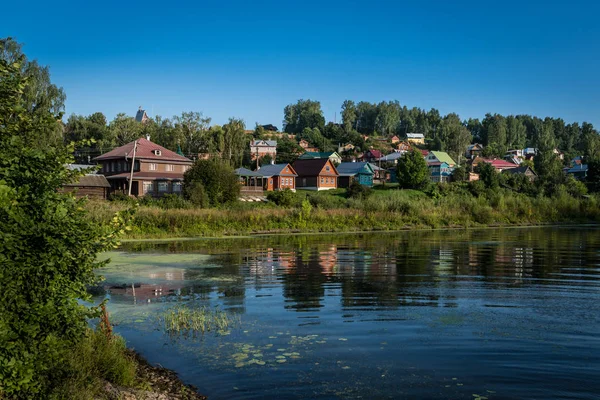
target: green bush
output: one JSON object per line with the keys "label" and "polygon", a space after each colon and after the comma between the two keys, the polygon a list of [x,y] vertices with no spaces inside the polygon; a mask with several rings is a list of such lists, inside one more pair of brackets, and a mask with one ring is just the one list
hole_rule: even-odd
{"label": "green bush", "polygon": [[68,170],[65,166],[73,162],[74,146],[38,146],[39,138],[46,132],[57,128],[57,117],[41,107],[33,114],[22,105],[23,93],[28,83],[21,70],[22,58],[11,65],[0,59],[0,317],[0,395],[9,398],[43,398],[56,383],[55,375],[70,356],[70,351],[82,338],[87,328],[87,319],[95,313],[79,302],[89,298],[86,288],[98,281],[93,270],[106,264],[97,260],[97,254],[115,246],[118,234],[123,233],[129,211],[116,216],[102,227],[86,214],[84,201],[59,192],[63,185],[78,180],[78,172]]}
{"label": "green bush", "polygon": [[298,195],[289,189],[286,189],[278,191],[272,191],[267,194],[267,199],[280,206],[285,207],[294,207],[300,205],[300,199]]}
{"label": "green bush", "polygon": [[176,194],[165,194],[159,201],[158,203],[161,208],[168,209],[188,209],[192,207],[192,204],[181,196]]}
{"label": "green bush", "polygon": [[[241,188],[237,176],[234,172],[233,168],[218,159],[204,160],[198,159],[194,164],[184,175],[183,192],[186,199],[190,200],[195,204],[200,204],[204,202],[205,198],[204,194],[194,192],[203,190],[211,206],[220,206],[224,204],[235,202],[239,197]],[[203,189],[199,189],[198,183],[200,183]]]}
{"label": "green bush", "polygon": [[347,192],[347,197],[350,198],[367,199],[372,193],[372,188],[362,185],[358,181],[354,180],[349,186]]}

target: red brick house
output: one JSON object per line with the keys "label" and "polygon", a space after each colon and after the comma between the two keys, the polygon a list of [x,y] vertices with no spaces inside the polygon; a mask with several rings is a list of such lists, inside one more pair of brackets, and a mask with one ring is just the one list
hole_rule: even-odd
{"label": "red brick house", "polygon": [[337,178],[339,175],[334,165],[330,159],[326,158],[318,158],[316,159],[299,159],[294,162],[293,168],[297,174],[296,183],[296,189],[317,190],[322,190],[337,189]]}
{"label": "red brick house", "polygon": [[288,189],[295,191],[296,188],[295,183],[296,178],[298,175],[292,166],[286,163],[287,164],[274,164],[262,166],[257,172],[263,176],[263,186],[265,190],[270,191]]}
{"label": "red brick house", "polygon": [[274,160],[276,159],[276,155],[277,141],[273,140],[252,140],[250,143],[250,152],[251,160],[256,160],[268,155]]}
{"label": "red brick house", "polygon": [[[135,157],[131,194],[137,196],[143,196],[147,194],[157,197],[172,193],[180,194],[182,189],[183,174],[190,168],[193,162],[189,159],[154,143],[147,139],[141,138],[93,159],[102,166],[100,173],[106,177],[110,184],[110,192],[128,193],[132,162]],[[136,145],[134,156],[134,144]]]}

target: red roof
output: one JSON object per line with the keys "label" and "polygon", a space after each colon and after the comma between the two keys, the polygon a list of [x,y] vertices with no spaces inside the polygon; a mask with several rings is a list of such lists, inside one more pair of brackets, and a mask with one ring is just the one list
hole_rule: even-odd
{"label": "red roof", "polygon": [[[174,152],[143,138],[137,140],[136,159],[161,160],[174,162],[180,162],[191,163],[191,160]],[[133,157],[133,150],[134,142],[130,142],[130,143],[112,150],[93,159],[97,161],[113,159],[122,159],[126,157]],[[156,155],[153,151],[158,150],[160,151],[160,155]]]}
{"label": "red roof", "polygon": [[421,152],[423,156],[425,156],[429,155],[429,151],[427,150],[420,150],[420,152]]}
{"label": "red roof", "polygon": [[519,166],[515,164],[504,160],[498,159],[483,159],[483,163],[484,162],[491,164],[494,168],[498,169],[502,169],[515,168]]}
{"label": "red roof", "polygon": [[373,157],[377,158],[381,158],[382,156],[382,152],[379,150],[373,149],[368,151]]}
{"label": "red roof", "polygon": [[296,172],[300,176],[318,176],[321,172],[327,163],[328,163],[332,166],[332,170],[329,172],[325,172],[321,175],[337,176],[339,175],[334,165],[330,162],[328,158],[321,159],[299,159],[295,161],[292,167]]}

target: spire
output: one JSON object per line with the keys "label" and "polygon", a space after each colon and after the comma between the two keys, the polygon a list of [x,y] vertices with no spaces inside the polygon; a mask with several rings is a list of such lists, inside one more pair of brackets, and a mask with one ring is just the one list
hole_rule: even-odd
{"label": "spire", "polygon": [[179,143],[178,142],[177,149],[176,153],[179,155],[184,156],[184,155],[182,151]]}

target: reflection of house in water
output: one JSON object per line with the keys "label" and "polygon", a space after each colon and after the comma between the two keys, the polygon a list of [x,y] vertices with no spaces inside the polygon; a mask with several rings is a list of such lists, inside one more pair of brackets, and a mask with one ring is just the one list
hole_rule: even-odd
{"label": "reflection of house in water", "polygon": [[181,289],[185,286],[182,284],[129,284],[127,285],[120,285],[108,286],[107,291],[113,296],[119,296],[132,299],[139,302],[150,302],[163,296],[172,295],[181,295]]}

